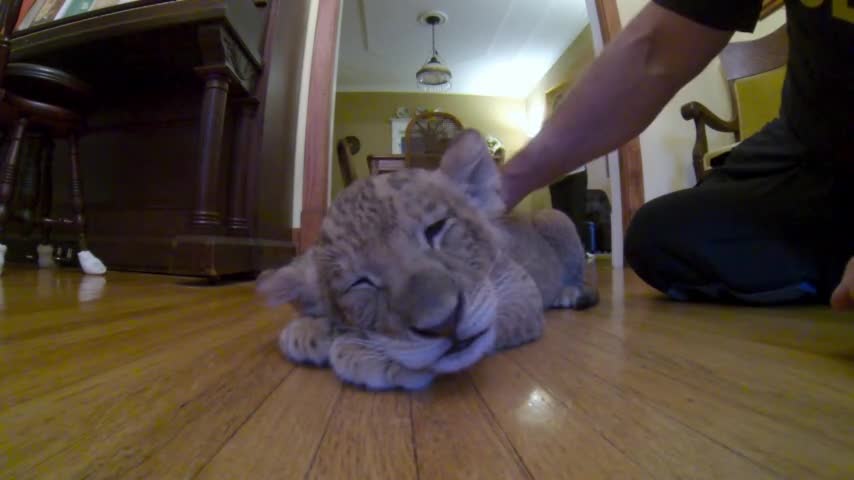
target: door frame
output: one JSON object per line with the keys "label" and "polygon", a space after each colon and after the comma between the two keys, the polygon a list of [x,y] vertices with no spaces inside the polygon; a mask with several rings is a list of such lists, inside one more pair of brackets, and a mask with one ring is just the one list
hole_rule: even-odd
{"label": "door frame", "polygon": [[[303,252],[319,238],[321,222],[329,204],[333,142],[334,110],[342,0],[313,0],[318,2],[317,24],[313,43],[305,136],[302,200],[298,245],[299,251]],[[615,267],[621,267],[623,262],[622,245],[623,235],[632,217],[644,202],[643,169],[639,138],[635,138],[606,156],[612,177],[612,211],[612,258]],[[622,28],[616,0],[586,0],[597,53],[619,33]]]}

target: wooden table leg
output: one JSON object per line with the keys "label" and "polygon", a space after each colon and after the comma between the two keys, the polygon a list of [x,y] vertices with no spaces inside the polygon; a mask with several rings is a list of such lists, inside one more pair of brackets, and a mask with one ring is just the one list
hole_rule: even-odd
{"label": "wooden table leg", "polygon": [[230,186],[229,197],[230,201],[229,212],[226,225],[230,233],[239,234],[246,234],[248,230],[248,224],[246,208],[246,188],[248,165],[250,154],[249,149],[252,145],[251,140],[254,114],[257,110],[257,102],[248,100],[240,103],[238,108],[240,113],[236,138],[235,139],[231,165]]}
{"label": "wooden table leg", "polygon": [[212,72],[205,77],[205,88],[200,121],[200,153],[198,169],[196,207],[191,216],[192,227],[206,230],[216,229],[220,226],[221,216],[217,206],[217,197],[218,177],[221,160],[221,149],[229,86],[227,78],[222,73]]}

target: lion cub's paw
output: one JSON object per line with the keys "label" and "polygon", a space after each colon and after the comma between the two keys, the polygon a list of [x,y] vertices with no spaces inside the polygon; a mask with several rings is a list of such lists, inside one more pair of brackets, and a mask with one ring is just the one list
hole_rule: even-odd
{"label": "lion cub's paw", "polygon": [[294,320],[282,331],[279,337],[279,348],[289,359],[297,363],[325,366],[329,364],[329,354],[332,342],[331,329],[328,321],[324,318],[301,317]]}
{"label": "lion cub's paw", "polygon": [[553,308],[567,308],[579,310],[588,308],[598,303],[598,293],[596,289],[585,285],[581,286],[565,286],[552,305]]}
{"label": "lion cub's paw", "polygon": [[330,362],[334,371],[343,381],[371,390],[386,390],[398,388],[409,390],[419,390],[429,386],[434,376],[433,372],[411,370],[385,356],[381,353],[366,346],[357,338],[338,337],[333,343],[330,352]]}

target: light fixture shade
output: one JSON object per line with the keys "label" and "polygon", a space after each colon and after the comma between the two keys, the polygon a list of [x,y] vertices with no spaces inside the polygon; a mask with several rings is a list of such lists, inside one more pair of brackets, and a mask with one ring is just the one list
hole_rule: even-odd
{"label": "light fixture shade", "polygon": [[447,19],[447,15],[442,12],[436,11],[422,13],[419,17],[419,23],[430,25],[431,29],[431,35],[432,55],[422,67],[416,72],[416,81],[419,89],[427,91],[444,91],[450,89],[452,76],[450,69],[442,60],[436,48],[436,25],[443,24]]}
{"label": "light fixture shade", "polygon": [[450,89],[451,86],[452,74],[450,70],[441,60],[438,54],[434,54],[416,73],[416,80],[420,89],[430,91],[442,91]]}

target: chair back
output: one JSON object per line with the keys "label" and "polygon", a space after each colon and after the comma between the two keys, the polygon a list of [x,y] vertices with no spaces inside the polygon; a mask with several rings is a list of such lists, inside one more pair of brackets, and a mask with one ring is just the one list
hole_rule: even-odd
{"label": "chair back", "polygon": [[733,82],[732,88],[736,107],[735,113],[738,119],[738,135],[740,139],[745,139],[753,135],[778,116],[781,104],[781,95],[787,68],[783,66],[770,71],[739,79]]}
{"label": "chair back", "polygon": [[345,187],[350,185],[357,179],[352,156],[359,152],[360,148],[360,142],[356,136],[347,136],[337,142],[337,151],[339,168]]}
{"label": "chair back", "polygon": [[442,155],[455,137],[463,131],[463,127],[460,121],[453,115],[442,112],[427,112],[414,117],[407,126],[404,138],[404,151],[407,167],[434,168],[438,165]]}
{"label": "chair back", "polygon": [[788,35],[785,23],[772,33],[756,40],[730,43],[721,53],[720,57],[723,70],[729,84],[738,128],[738,138],[742,140],[756,133],[766,124],[778,116],[780,107],[782,90],[786,72],[786,64],[788,60]]}

